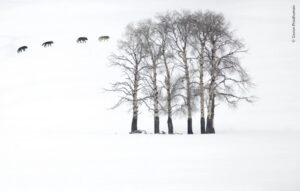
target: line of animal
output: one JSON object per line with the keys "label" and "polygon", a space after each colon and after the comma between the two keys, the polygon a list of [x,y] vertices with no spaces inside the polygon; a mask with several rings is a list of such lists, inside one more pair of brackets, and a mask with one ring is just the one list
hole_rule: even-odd
{"label": "line of animal", "polygon": [[[79,37],[76,42],[79,43],[86,43],[88,40],[88,38],[86,37]],[[47,41],[43,43],[42,44],[43,47],[48,47],[53,45],[55,43],[52,41]],[[22,46],[17,49],[17,53],[25,52],[28,47],[26,46]],[[109,40],[110,37],[108,36],[101,36],[97,39],[101,42],[101,41],[105,41]]]}
{"label": "line of animal", "polygon": [[105,41],[109,40],[110,37],[108,36],[101,36],[97,39],[100,41]]}
{"label": "line of animal", "polygon": [[85,42],[89,39],[86,37],[80,37],[77,39],[77,43],[87,43]]}
{"label": "line of animal", "polygon": [[42,46],[46,47],[53,46],[51,45],[55,42],[51,41],[47,41],[43,43]]}
{"label": "line of animal", "polygon": [[17,53],[24,52],[25,52],[25,50],[29,47],[25,46],[20,46],[22,47],[18,48]]}

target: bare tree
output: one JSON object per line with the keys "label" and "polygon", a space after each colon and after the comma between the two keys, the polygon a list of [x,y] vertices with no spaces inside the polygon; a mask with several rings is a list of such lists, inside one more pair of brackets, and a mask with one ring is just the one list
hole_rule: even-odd
{"label": "bare tree", "polygon": [[110,57],[110,61],[111,65],[120,69],[122,73],[123,79],[117,82],[113,83],[111,89],[106,90],[119,93],[120,98],[118,102],[112,107],[115,108],[119,106],[124,103],[129,103],[132,107],[131,109],[133,113],[132,121],[131,126],[131,133],[136,132],[138,128],[137,123],[139,110],[139,106],[145,98],[140,97],[139,93],[141,89],[141,72],[146,68],[143,65],[143,61],[145,58],[145,52],[141,37],[140,36],[141,34],[137,27],[133,25],[127,25],[126,32],[124,38],[118,42],[118,53],[113,53]]}
{"label": "bare tree", "polygon": [[205,63],[207,63],[207,60],[205,60],[205,47],[207,43],[208,39],[207,39],[209,34],[208,33],[209,23],[206,22],[206,15],[210,13],[208,12],[203,13],[200,11],[196,11],[198,12],[193,13],[193,17],[192,22],[193,26],[191,38],[191,44],[193,48],[193,51],[195,55],[198,62],[199,80],[199,85],[200,107],[200,116],[201,134],[205,133],[205,98],[204,79],[204,75]]}
{"label": "bare tree", "polygon": [[[117,92],[121,94],[120,99],[115,106],[116,107],[125,102],[132,104],[133,119],[132,120],[131,132],[135,132],[137,128],[138,109],[140,104],[144,103],[154,115],[154,133],[160,133],[159,118],[161,112],[167,113],[168,117],[168,133],[173,134],[174,130],[172,118],[173,114],[179,111],[184,111],[187,115],[187,134],[193,134],[192,121],[192,114],[196,105],[200,105],[201,127],[201,133],[215,133],[214,123],[215,109],[218,101],[225,102],[232,106],[236,106],[239,101],[244,100],[248,102],[253,101],[253,97],[248,96],[248,90],[252,85],[250,78],[246,71],[240,63],[239,54],[245,52],[245,45],[229,29],[229,25],[222,14],[218,14],[211,11],[203,12],[199,11],[192,13],[188,11],[178,12],[174,11],[156,16],[156,21],[147,20],[136,25],[131,25],[127,27],[127,31],[124,39],[119,42],[119,50],[118,54],[112,54],[111,59],[112,65],[119,67],[123,73],[124,79],[113,84],[111,91]],[[206,129],[205,127],[205,105],[207,109],[206,122]],[[200,98],[200,104],[194,104],[198,97]],[[140,91],[142,92],[144,97],[140,96]]]}
{"label": "bare tree", "polygon": [[[143,75],[144,76],[143,81],[145,83],[144,90],[148,99],[145,100],[145,104],[148,108],[148,109],[154,113],[154,133],[160,133],[159,120],[159,115],[160,107],[159,98],[161,89],[158,85],[158,72],[160,65],[159,61],[161,54],[161,43],[158,35],[157,35],[155,23],[149,20],[139,23],[140,37],[142,40],[146,57],[143,61],[145,62],[146,69]],[[151,101],[151,104],[147,104],[147,101]]]}
{"label": "bare tree", "polygon": [[236,105],[240,100],[251,102],[253,98],[248,96],[243,93],[247,93],[247,90],[252,84],[249,77],[247,73],[240,64],[238,54],[245,52],[244,45],[240,40],[235,38],[233,33],[229,31],[229,24],[225,20],[223,15],[211,12],[206,15],[206,19],[209,24],[208,35],[209,35],[208,39],[209,43],[205,47],[207,55],[209,59],[209,74],[210,78],[209,82],[207,86],[209,96],[208,100],[207,111],[208,109],[207,120],[206,133],[215,133],[214,123],[215,109],[216,104],[215,101],[216,98],[223,100],[232,105]]}
{"label": "bare tree", "polygon": [[158,36],[160,44],[161,50],[161,55],[160,60],[163,64],[164,68],[163,72],[164,74],[164,80],[161,82],[163,90],[165,90],[166,94],[164,97],[162,94],[162,99],[165,104],[163,104],[162,110],[166,113],[168,117],[167,122],[169,135],[174,133],[173,119],[172,118],[175,113],[179,111],[180,108],[178,102],[179,94],[179,90],[181,86],[181,81],[176,75],[176,63],[174,59],[174,53],[170,45],[170,37],[169,37],[171,30],[170,25],[171,27],[171,19],[170,14],[166,13],[168,14],[162,15],[158,15],[157,18],[158,22],[156,25],[156,32]]}
{"label": "bare tree", "polygon": [[188,121],[187,132],[189,134],[193,134],[192,123],[192,113],[193,107],[192,100],[193,102],[192,86],[191,71],[192,63],[189,57],[189,53],[191,48],[189,42],[192,30],[192,26],[191,19],[192,21],[192,16],[190,12],[185,11],[180,13],[178,12],[174,12],[171,14],[170,31],[171,29],[170,35],[171,45],[175,52],[176,56],[175,56],[179,64],[177,67],[183,70],[184,76],[182,79],[185,83],[185,87],[184,88],[185,92],[182,96],[184,100],[184,106],[186,109],[188,118],[187,123]]}

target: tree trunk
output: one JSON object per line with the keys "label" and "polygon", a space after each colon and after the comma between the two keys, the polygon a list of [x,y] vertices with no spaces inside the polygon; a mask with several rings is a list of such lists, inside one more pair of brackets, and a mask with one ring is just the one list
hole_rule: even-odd
{"label": "tree trunk", "polygon": [[[170,97],[168,99],[168,118],[167,122],[168,126],[168,132],[169,134],[173,134],[174,132],[173,127],[172,116],[171,101]],[[171,95],[167,95],[169,96]]]}
{"label": "tree trunk", "polygon": [[133,116],[131,126],[131,133],[133,133],[137,131],[137,116]]}
{"label": "tree trunk", "polygon": [[214,134],[215,132],[215,130],[213,126],[213,119],[207,118],[207,122],[206,133],[209,134]]}
{"label": "tree trunk", "polygon": [[211,133],[215,133],[214,122],[214,118],[215,104],[215,95],[213,96],[212,105],[212,110],[211,125]]}
{"label": "tree trunk", "polygon": [[156,134],[160,133],[159,126],[159,118],[160,117],[156,116],[154,118],[154,133]]}
{"label": "tree trunk", "polygon": [[210,96],[209,105],[209,113],[207,118],[206,133],[210,134],[214,134],[215,132],[213,125],[214,109],[215,105],[214,102],[215,96],[213,95],[214,96]]}
{"label": "tree trunk", "polygon": [[174,133],[173,128],[172,118],[170,117],[168,117],[168,122],[167,120],[168,126],[168,134],[173,134]]}
{"label": "tree trunk", "polygon": [[169,69],[167,60],[165,56],[165,52],[163,50],[163,58],[166,72],[166,76],[165,81],[167,93],[167,104],[168,118],[167,122],[168,126],[168,134],[173,134],[174,132],[173,128],[172,115],[172,106],[171,101],[172,103],[171,90],[171,75]]}
{"label": "tree trunk", "polygon": [[201,117],[201,134],[205,134],[206,133],[205,130],[205,121],[204,117]]}
{"label": "tree trunk", "polygon": [[137,80],[137,76],[135,75],[134,91],[133,96],[133,109],[132,107],[133,113],[133,117],[131,127],[131,133],[133,133],[137,131],[138,129],[137,125],[138,113],[138,108],[137,93],[137,89],[138,85],[136,84],[138,84]]}
{"label": "tree trunk", "polygon": [[203,56],[204,50],[204,44],[201,45],[200,63],[200,69],[199,67],[200,71],[200,106],[201,122],[200,120],[201,128],[201,134],[205,134],[205,121],[204,114],[205,116],[204,109],[204,85],[203,78],[204,74],[203,76],[204,59],[204,54]]}
{"label": "tree trunk", "polygon": [[209,88],[209,96],[208,111],[207,118],[206,133],[212,134],[210,133],[215,133],[213,126],[213,113],[215,105],[214,104],[215,92],[214,94],[215,76],[216,71],[215,62],[215,46],[213,43],[213,47],[211,51],[212,52],[211,55],[212,55],[211,60],[211,68],[212,66],[211,73],[211,80]]}
{"label": "tree trunk", "polygon": [[192,118],[188,118],[188,134],[193,134],[192,125]]}
{"label": "tree trunk", "polygon": [[157,61],[154,57],[152,53],[149,54],[151,54],[152,66],[153,67],[152,69],[153,81],[152,79],[153,87],[153,91],[154,95],[153,99],[154,115],[154,133],[156,134],[160,133],[159,124],[159,100],[158,93],[157,76]]}
{"label": "tree trunk", "polygon": [[190,80],[190,76],[188,64],[187,59],[185,54],[184,53],[184,57],[183,60],[185,65],[184,69],[185,67],[185,71],[186,87],[186,97],[187,101],[186,105],[188,114],[188,129],[187,127],[188,134],[193,134],[192,125],[192,115],[191,98],[191,93]]}
{"label": "tree trunk", "polygon": [[207,117],[207,121],[205,122],[207,122],[206,127],[206,133],[208,134],[212,133],[212,123],[210,122],[212,122],[211,118]]}

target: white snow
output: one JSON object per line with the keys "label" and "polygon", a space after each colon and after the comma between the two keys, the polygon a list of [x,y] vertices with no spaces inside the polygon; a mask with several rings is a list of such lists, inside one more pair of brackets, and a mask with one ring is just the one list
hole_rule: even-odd
{"label": "white snow", "polygon": [[300,138],[300,133],[268,132],[247,132],[245,133],[224,133],[213,135],[196,135],[192,136],[184,135],[108,135],[104,136],[100,134],[65,134],[45,135],[35,134],[0,136],[1,161],[0,166],[0,190],[11,191],[79,191],[86,190],[93,191],[100,190],[117,191],[121,190],[136,191],[144,190],[149,191],[181,190],[232,191],[280,191],[284,190],[295,191],[300,190],[300,156],[299,152]]}

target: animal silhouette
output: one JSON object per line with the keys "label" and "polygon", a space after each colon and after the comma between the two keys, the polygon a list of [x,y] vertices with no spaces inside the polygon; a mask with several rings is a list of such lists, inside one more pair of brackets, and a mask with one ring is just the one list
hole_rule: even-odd
{"label": "animal silhouette", "polygon": [[[76,42],[79,43],[87,43],[85,42],[89,39],[86,37],[79,37]],[[42,44],[43,47],[48,47],[53,45],[55,43],[52,41],[47,41],[43,43]],[[17,53],[25,52],[28,47],[26,46],[22,46],[17,49]],[[107,41],[111,38],[108,36],[101,36],[97,39],[100,41]]]}
{"label": "animal silhouette", "polygon": [[25,46],[21,46],[23,47],[18,48],[17,53],[23,52],[29,47]]}
{"label": "animal silhouette", "polygon": [[109,40],[109,36],[101,36],[97,39],[100,41],[105,41]]}
{"label": "animal silhouette", "polygon": [[85,42],[89,39],[86,37],[80,37],[77,39],[77,43],[87,43]]}
{"label": "animal silhouette", "polygon": [[51,46],[53,46],[51,45],[55,42],[51,41],[47,41],[43,43],[42,46],[46,47]]}

